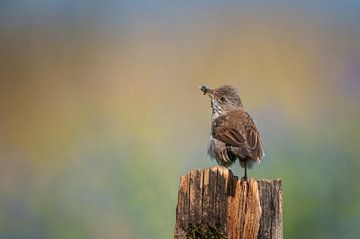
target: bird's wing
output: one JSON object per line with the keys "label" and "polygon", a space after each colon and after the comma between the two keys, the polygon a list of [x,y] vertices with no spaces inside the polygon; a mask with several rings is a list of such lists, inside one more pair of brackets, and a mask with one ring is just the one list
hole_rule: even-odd
{"label": "bird's wing", "polygon": [[251,158],[255,159],[256,160],[261,160],[264,156],[264,151],[262,141],[259,133],[252,118],[246,113],[247,115],[248,121],[246,122],[245,129],[246,140],[250,154]]}
{"label": "bird's wing", "polygon": [[249,114],[243,111],[234,111],[219,117],[214,121],[212,129],[212,133],[213,137],[223,142],[227,145],[235,147],[238,147],[239,154],[243,157],[248,157],[252,158],[256,160],[261,159],[263,155],[263,148],[260,136],[255,124],[251,118]]}

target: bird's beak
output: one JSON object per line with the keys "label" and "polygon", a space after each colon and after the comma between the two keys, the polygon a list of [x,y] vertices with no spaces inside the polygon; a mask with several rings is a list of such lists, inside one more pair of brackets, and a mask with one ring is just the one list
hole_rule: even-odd
{"label": "bird's beak", "polygon": [[206,94],[208,94],[212,99],[214,91],[206,86],[204,85],[200,86],[199,85],[199,89],[203,92],[204,96]]}

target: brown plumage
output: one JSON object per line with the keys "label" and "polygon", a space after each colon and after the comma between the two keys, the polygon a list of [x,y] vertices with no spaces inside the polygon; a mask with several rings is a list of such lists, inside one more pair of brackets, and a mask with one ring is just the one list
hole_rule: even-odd
{"label": "brown plumage", "polygon": [[209,95],[211,99],[212,115],[212,123],[210,139],[208,151],[209,155],[217,160],[218,164],[228,167],[238,158],[241,166],[245,168],[245,174],[244,178],[247,178],[247,167],[253,165],[253,163],[258,162],[264,157],[264,153],[262,141],[260,135],[252,118],[244,109],[237,90],[234,87],[227,85],[212,90],[203,85],[201,89],[204,93]]}

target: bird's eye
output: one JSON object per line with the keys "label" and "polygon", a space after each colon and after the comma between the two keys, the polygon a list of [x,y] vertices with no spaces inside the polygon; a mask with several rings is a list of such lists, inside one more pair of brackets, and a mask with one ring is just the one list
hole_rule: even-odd
{"label": "bird's eye", "polygon": [[219,99],[223,102],[226,100],[224,96],[223,96]]}

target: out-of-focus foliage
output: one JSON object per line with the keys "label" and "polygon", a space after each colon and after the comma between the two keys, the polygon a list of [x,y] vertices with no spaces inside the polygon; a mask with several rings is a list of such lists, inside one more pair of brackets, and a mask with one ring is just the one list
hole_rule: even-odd
{"label": "out-of-focus foliage", "polygon": [[[260,165],[249,172],[250,176],[258,178],[282,178],[284,194],[284,225],[286,238],[357,238],[360,234],[360,189],[357,185],[360,166],[359,154],[360,86],[360,6],[357,1],[321,1],[316,3],[253,1],[246,3],[231,1],[164,2],[156,1],[37,1],[1,1],[0,9],[0,238],[172,238],[179,177],[194,168],[211,166],[217,164],[206,156],[206,150],[210,124],[210,107],[208,98],[202,95],[197,86],[203,84],[215,87],[224,84],[231,84],[239,88],[245,107],[255,119],[264,139],[267,157]],[[232,169],[238,175],[242,174],[237,164]]]}

